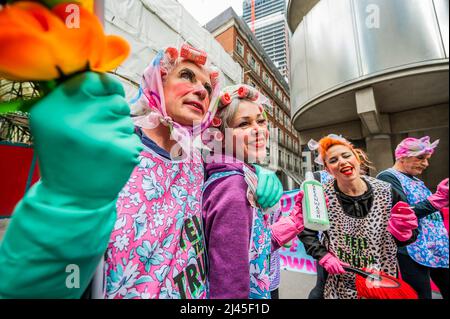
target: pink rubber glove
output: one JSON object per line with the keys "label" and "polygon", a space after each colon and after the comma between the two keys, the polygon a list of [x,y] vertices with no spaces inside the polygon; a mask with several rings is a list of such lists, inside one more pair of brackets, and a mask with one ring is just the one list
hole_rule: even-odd
{"label": "pink rubber glove", "polygon": [[450,206],[449,205],[449,179],[447,178],[441,182],[438,186],[436,192],[429,197],[428,196],[428,201],[430,202],[433,207],[440,211],[442,208]]}
{"label": "pink rubber glove", "polygon": [[283,216],[275,223],[271,226],[272,236],[279,245],[279,246],[283,246],[294,238],[303,231],[304,227],[303,217],[302,210],[302,199],[304,194],[302,190],[295,198],[295,205],[293,210],[289,216]]}
{"label": "pink rubber glove", "polygon": [[341,261],[331,253],[327,253],[326,255],[319,260],[319,264],[330,274],[336,275],[340,274],[344,274],[346,272],[343,267],[344,266],[350,266],[350,265]]}
{"label": "pink rubber glove", "polygon": [[324,194],[326,205],[327,211],[329,209],[329,205],[330,205],[328,197],[326,193],[324,193]]}
{"label": "pink rubber glove", "polygon": [[414,211],[410,207],[407,203],[399,201],[394,206],[391,210],[391,215],[389,220],[387,229],[397,240],[402,241],[406,241],[412,237],[412,231],[418,227],[418,220],[416,215]]}

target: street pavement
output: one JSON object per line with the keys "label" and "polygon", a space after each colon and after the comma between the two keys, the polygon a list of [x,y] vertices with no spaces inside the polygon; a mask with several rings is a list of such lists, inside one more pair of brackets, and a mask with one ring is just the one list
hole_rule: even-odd
{"label": "street pavement", "polygon": [[280,299],[307,299],[310,292],[315,285],[316,281],[316,276],[312,275],[304,274],[290,271],[282,270],[281,273],[280,282],[279,295]]}

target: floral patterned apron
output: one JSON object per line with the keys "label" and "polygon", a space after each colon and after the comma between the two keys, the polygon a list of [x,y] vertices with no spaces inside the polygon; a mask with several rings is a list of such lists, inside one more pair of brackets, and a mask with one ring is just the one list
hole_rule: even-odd
{"label": "floral patterned apron", "polygon": [[[269,277],[270,273],[271,234],[268,215],[264,215],[262,211],[256,207],[254,196],[249,188],[247,191],[247,198],[252,206],[253,214],[253,218],[249,248],[249,254],[250,288],[249,299],[270,299],[270,281]],[[205,189],[216,180],[234,175],[239,175],[244,176],[243,173],[236,171],[215,173],[210,176],[204,186]]]}
{"label": "floral patterned apron", "polygon": [[164,299],[207,299],[207,262],[201,212],[201,193],[204,180],[204,170],[200,155],[196,153],[191,161],[172,161],[162,157],[146,146],[139,157],[139,162],[126,185],[120,193],[117,203],[117,220],[111,236],[106,259],[106,297],[111,299],[115,298]]}
{"label": "floral patterned apron", "polygon": [[[422,265],[433,268],[449,268],[449,238],[443,222],[443,218],[439,212],[436,212],[423,218],[419,219],[419,233],[417,241],[407,247],[408,253],[413,260]],[[412,206],[426,199],[432,194],[422,181],[417,178],[412,179],[392,168],[387,170],[399,180],[407,197],[408,204]]]}

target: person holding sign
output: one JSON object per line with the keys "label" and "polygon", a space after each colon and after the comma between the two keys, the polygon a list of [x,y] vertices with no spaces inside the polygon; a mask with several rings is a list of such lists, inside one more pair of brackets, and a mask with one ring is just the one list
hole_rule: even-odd
{"label": "person holding sign", "polygon": [[218,129],[214,132],[214,143],[209,143],[213,150],[207,159],[206,170],[207,179],[203,193],[203,214],[205,229],[205,235],[210,269],[208,275],[210,298],[231,299],[270,299],[270,257],[272,251],[287,243],[303,230],[303,220],[301,206],[296,207],[290,216],[282,217],[271,226],[270,221],[271,214],[278,209],[262,209],[255,200],[255,194],[259,181],[251,164],[262,162],[266,156],[266,147],[268,136],[267,119],[264,112],[264,106],[269,100],[254,88],[244,85],[224,88],[220,101],[218,113],[212,124]]}
{"label": "person holding sign", "polygon": [[298,236],[305,246],[307,253],[317,259],[326,272],[322,283],[324,299],[353,299],[358,298],[355,283],[355,274],[346,272],[344,267],[365,268],[381,271],[392,276],[397,276],[396,262],[397,246],[406,245],[416,240],[417,217],[407,203],[400,201],[400,197],[389,184],[361,174],[360,169],[362,163],[367,166],[371,165],[366,155],[341,136],[330,135],[321,139],[318,144],[319,158],[325,166],[326,171],[333,175],[334,179],[325,184],[324,189],[329,202],[328,211],[330,226],[329,230],[323,232],[319,240],[318,231],[306,230]]}

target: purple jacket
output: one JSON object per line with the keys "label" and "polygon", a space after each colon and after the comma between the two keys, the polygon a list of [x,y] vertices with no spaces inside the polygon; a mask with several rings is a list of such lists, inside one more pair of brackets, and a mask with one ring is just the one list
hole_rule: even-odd
{"label": "purple jacket", "polygon": [[[203,194],[203,216],[205,228],[205,235],[209,264],[208,277],[210,288],[210,299],[248,299],[250,289],[249,260],[249,249],[252,223],[253,219],[253,211],[247,199],[247,184],[242,175],[233,175],[217,180],[207,187]],[[214,163],[205,165],[205,174],[207,179],[214,173],[230,171],[238,171],[242,173],[244,163],[240,162],[231,163]],[[271,245],[274,246],[274,240]]]}

